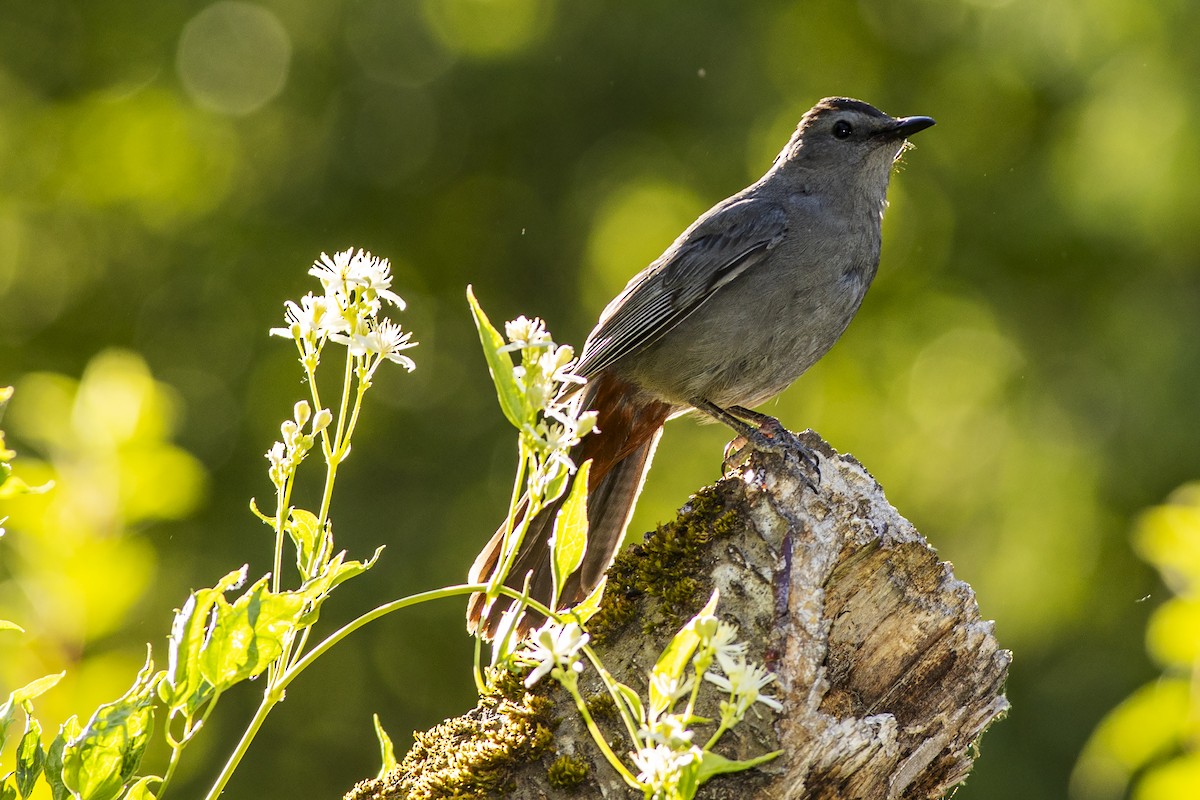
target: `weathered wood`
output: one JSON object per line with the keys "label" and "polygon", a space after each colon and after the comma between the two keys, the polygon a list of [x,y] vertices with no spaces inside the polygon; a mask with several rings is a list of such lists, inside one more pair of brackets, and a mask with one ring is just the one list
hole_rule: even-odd
{"label": "weathered wood", "polygon": [[[806,488],[809,475],[795,458],[755,454],[744,468],[694,496],[676,519],[621,556],[611,573],[604,609],[595,621],[602,660],[619,679],[644,692],[647,672],[673,631],[701,607],[715,586],[721,593],[718,615],[737,625],[752,657],[779,675],[774,693],[785,705],[780,715],[760,706],[722,740],[719,753],[743,759],[781,748],[783,755],[758,770],[713,779],[700,790],[701,798],[786,798],[790,800],[940,798],[967,776],[977,752],[972,748],[985,728],[1008,709],[1002,689],[1011,655],[996,644],[991,623],[981,620],[973,593],[886,500],[881,487],[853,457],[839,455],[811,431],[801,436],[822,458],[818,492]],[[385,778],[358,784],[349,800],[450,797],[635,797],[599,754],[566,695],[552,686],[534,698],[510,681],[508,700],[496,699],[423,735],[400,769]],[[618,724],[600,719],[617,753],[632,749]],[[582,763],[590,767],[582,783],[569,790],[551,786],[568,782]],[[716,717],[715,699],[703,694],[699,714]],[[585,674],[583,693],[600,695],[599,683]],[[534,745],[511,733],[517,727],[538,739]]]}

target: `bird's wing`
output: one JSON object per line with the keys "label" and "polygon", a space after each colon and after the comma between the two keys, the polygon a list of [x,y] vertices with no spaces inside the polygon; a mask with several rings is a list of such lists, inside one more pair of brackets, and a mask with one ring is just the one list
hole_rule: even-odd
{"label": "bird's wing", "polygon": [[747,197],[716,208],[687,231],[658,259],[633,279],[607,308],[585,344],[576,372],[585,377],[592,376],[624,356],[658,339],[705,302],[721,287],[758,263],[782,237],[786,228],[786,213],[778,203]]}

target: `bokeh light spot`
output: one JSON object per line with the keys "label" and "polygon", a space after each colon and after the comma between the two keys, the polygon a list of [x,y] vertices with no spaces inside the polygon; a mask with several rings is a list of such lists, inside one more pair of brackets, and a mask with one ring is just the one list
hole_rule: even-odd
{"label": "bokeh light spot", "polygon": [[661,254],[679,233],[687,227],[703,209],[703,202],[689,189],[655,180],[626,185],[608,197],[596,214],[587,248],[588,279],[582,282],[588,293],[584,304],[590,307],[600,307],[610,298],[616,295],[629,279]]}
{"label": "bokeh light spot", "polygon": [[425,11],[433,29],[448,47],[470,56],[485,58],[506,56],[525,48],[541,37],[548,28],[553,18],[554,6],[551,0],[425,0]]}
{"label": "bokeh light spot", "polygon": [[291,39],[277,17],[265,8],[248,3],[223,0],[209,6],[190,20],[184,27],[177,53],[177,68],[184,87],[197,104],[212,111],[233,115],[243,115],[253,112],[277,96],[285,85],[289,70],[291,53]]}
{"label": "bokeh light spot", "polygon": [[367,75],[381,82],[402,86],[418,86],[426,84],[446,71],[454,62],[454,55],[430,29],[429,23],[415,3],[404,3],[393,0],[362,0],[352,6],[352,12],[347,15],[344,37],[350,53]]}

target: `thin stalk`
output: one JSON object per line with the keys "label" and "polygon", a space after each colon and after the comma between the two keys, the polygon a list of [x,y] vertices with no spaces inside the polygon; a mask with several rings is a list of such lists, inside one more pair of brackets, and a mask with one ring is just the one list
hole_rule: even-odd
{"label": "thin stalk", "polygon": [[370,387],[370,379],[381,360],[379,356],[375,363],[360,378],[357,384],[355,403],[344,436],[344,441],[349,441],[356,427],[365,394]]}
{"label": "thin stalk", "polygon": [[585,645],[582,650],[596,670],[614,702],[626,727],[631,740],[636,748],[641,747],[641,742],[638,736],[637,728],[629,716],[624,701],[616,687],[616,680],[603,665],[595,651],[589,646]]}
{"label": "thin stalk", "polygon": [[155,793],[155,797],[162,797],[168,784],[171,780],[179,763],[183,748],[186,743],[186,739],[184,743],[172,744],[172,751],[167,769],[163,776]]}
{"label": "thin stalk", "polygon": [[344,434],[349,406],[349,398],[351,382],[353,377],[353,364],[354,358],[347,350],[345,372],[343,378],[343,386],[341,400],[337,417],[333,444],[331,453],[327,454],[327,472],[320,510],[318,516],[318,524],[323,526],[327,518],[332,498],[332,494],[338,466],[345,455]]}
{"label": "thin stalk", "polygon": [[269,686],[265,692],[263,699],[233,752],[207,794],[204,800],[215,800],[220,796],[262,725],[272,709],[283,697],[282,686]]}
{"label": "thin stalk", "polygon": [[482,695],[486,687],[480,663],[482,648],[482,637],[477,634],[474,638],[473,675],[478,693]]}
{"label": "thin stalk", "polygon": [[[523,532],[532,516],[528,507],[520,525],[516,523],[515,519],[524,487],[529,456],[528,450],[522,438],[519,442],[519,458],[507,517],[505,521],[501,552],[502,558],[488,583],[487,594],[491,597],[495,596],[495,587],[500,586],[510,570],[515,559],[515,551],[519,547]],[[516,542],[512,542],[514,533],[521,533]]]}
{"label": "thin stalk", "polygon": [[642,790],[643,786],[616,755],[611,749],[602,733],[598,728],[576,686],[563,683],[570,693],[594,740],[609,762],[631,788]]}

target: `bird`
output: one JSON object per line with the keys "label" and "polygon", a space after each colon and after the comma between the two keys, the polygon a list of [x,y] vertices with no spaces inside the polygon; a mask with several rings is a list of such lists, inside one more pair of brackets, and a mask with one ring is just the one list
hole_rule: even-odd
{"label": "bird", "polygon": [[[559,608],[568,608],[584,599],[601,581],[620,546],[666,421],[692,411],[727,424],[753,447],[772,447],[786,431],[773,418],[750,410],[782,392],[830,350],[855,316],[877,271],[881,248],[881,226],[893,166],[908,146],[908,137],[935,124],[928,116],[893,117],[858,99],[828,96],[806,112],[784,148],[761,179],[708,209],[608,304],[586,340],[573,372],[584,379],[581,407],[597,411],[596,432],[582,438],[570,454],[575,464],[592,459],[588,483],[588,535],[584,561],[559,594]],[[505,583],[518,591],[526,582],[532,598],[549,606],[552,592],[549,539],[561,500],[541,509],[531,522]],[[479,592],[468,601],[468,631],[491,639],[508,602],[498,601],[490,606]],[[502,525],[476,558],[468,579],[484,583],[497,567],[504,536]],[[522,635],[542,619],[531,611],[518,625]],[[819,480],[816,456],[799,448]]]}

